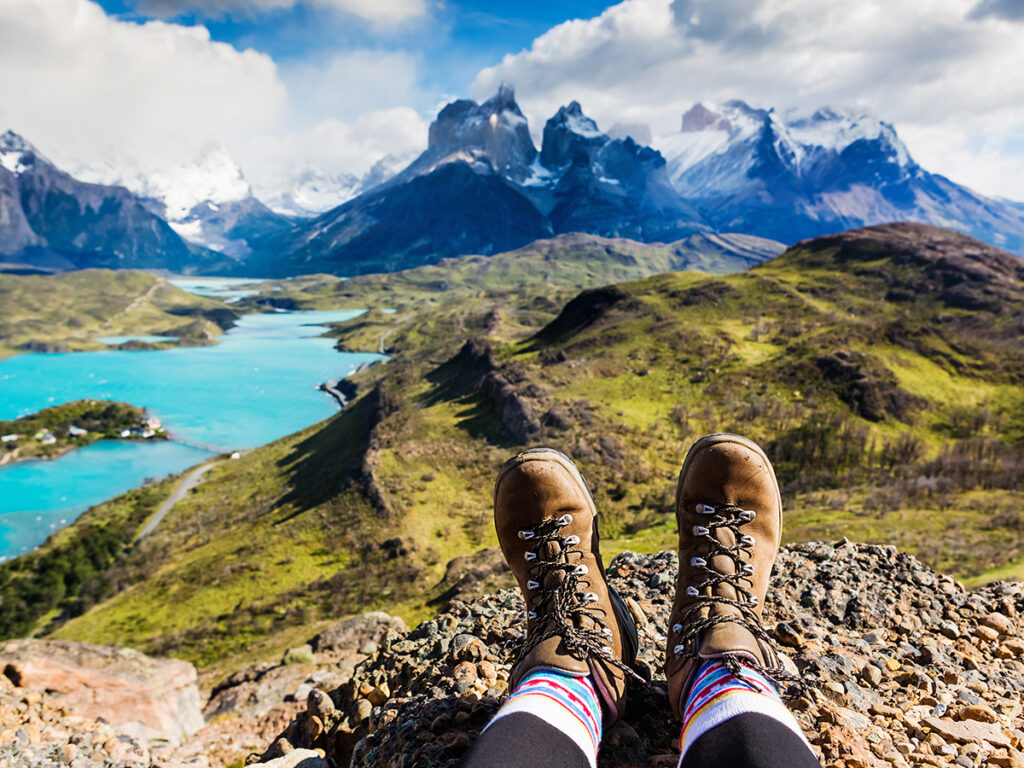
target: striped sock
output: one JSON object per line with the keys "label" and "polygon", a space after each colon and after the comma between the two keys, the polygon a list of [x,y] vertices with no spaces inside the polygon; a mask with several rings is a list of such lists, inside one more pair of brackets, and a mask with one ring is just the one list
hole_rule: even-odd
{"label": "striped sock", "polygon": [[687,750],[701,735],[731,718],[744,713],[758,713],[771,718],[791,729],[806,743],[806,739],[795,719],[783,703],[774,683],[750,667],[743,665],[743,676],[733,675],[721,661],[712,659],[704,662],[699,669],[690,691],[684,710],[682,731],[680,737],[680,766]]}
{"label": "striped sock", "polygon": [[502,717],[518,712],[534,715],[565,734],[580,747],[592,768],[596,768],[597,755],[601,734],[601,709],[593,683],[589,676],[577,677],[549,670],[537,670],[524,677],[489,723],[487,728]]}

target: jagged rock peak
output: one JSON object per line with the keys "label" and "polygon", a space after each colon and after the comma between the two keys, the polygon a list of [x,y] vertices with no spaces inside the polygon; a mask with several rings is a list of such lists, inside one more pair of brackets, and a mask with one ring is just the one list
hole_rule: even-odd
{"label": "jagged rock peak", "polygon": [[460,161],[470,164],[475,170],[495,172],[513,181],[522,182],[530,175],[530,167],[538,154],[529,132],[528,122],[515,100],[514,90],[511,85],[503,84],[495,95],[482,104],[468,99],[460,99],[445,106],[429,129],[427,150],[398,177],[405,178],[429,172],[445,162]]}
{"label": "jagged rock peak", "polygon": [[595,121],[585,115],[579,102],[575,100],[562,107],[545,124],[540,160],[542,165],[550,169],[561,167],[571,163],[577,154],[609,142],[609,137],[600,131]]}

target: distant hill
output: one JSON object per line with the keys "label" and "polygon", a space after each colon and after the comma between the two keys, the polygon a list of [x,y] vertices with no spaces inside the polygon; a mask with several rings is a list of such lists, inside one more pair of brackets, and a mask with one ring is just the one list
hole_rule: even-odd
{"label": "distant hill", "polygon": [[35,351],[63,351],[110,348],[94,340],[100,336],[110,336],[159,334],[176,337],[167,341],[170,345],[212,343],[213,336],[232,326],[240,313],[216,300],[186,293],[163,278],[148,272],[131,270],[81,270],[56,275],[20,275],[0,274],[0,359],[16,352]]}
{"label": "distant hill", "polygon": [[[1024,576],[1024,530],[1020,525],[1024,428],[1024,265],[1011,255],[960,234],[922,225],[890,225],[806,241],[745,272],[723,275],[677,272],[583,290],[559,291],[539,280],[522,287],[481,270],[484,259],[455,262],[448,290],[431,292],[422,283],[387,274],[348,281],[304,279],[316,306],[398,308],[393,314],[374,311],[336,327],[339,346],[375,350],[385,342],[391,359],[354,376],[354,399],[337,417],[213,467],[145,541],[128,546],[135,532],[178,482],[166,481],[98,506],[36,553],[1,568],[0,618],[8,628],[44,619],[59,638],[134,646],[225,670],[252,662],[254,643],[273,657],[311,621],[379,608],[400,612],[413,625],[462,588],[503,579],[489,511],[493,475],[507,456],[527,445],[550,444],[574,456],[591,485],[602,516],[602,544],[608,558],[620,550],[659,551],[674,543],[673,483],[688,443],[708,431],[739,431],[764,444],[782,480],[789,541],[850,539],[893,544],[968,582]],[[75,554],[100,535],[119,544],[86,574]],[[45,592],[60,570],[82,595]]]}

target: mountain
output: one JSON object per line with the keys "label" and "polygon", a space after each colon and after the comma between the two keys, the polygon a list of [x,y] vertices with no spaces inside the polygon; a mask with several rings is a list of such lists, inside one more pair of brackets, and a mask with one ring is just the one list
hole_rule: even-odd
{"label": "mountain", "polygon": [[180,158],[173,163],[145,162],[117,151],[99,161],[80,162],[71,169],[76,177],[87,181],[124,186],[142,199],[153,213],[167,221],[178,234],[192,243],[220,252],[236,260],[245,259],[252,251],[249,241],[291,228],[293,221],[289,216],[272,210],[256,198],[240,167],[222,147],[211,146],[191,157]]}
{"label": "mountain", "polygon": [[655,144],[667,159],[669,179],[679,195],[696,205],[710,225],[720,230],[740,231],[789,242],[856,227],[893,221],[914,221],[952,228],[1017,253],[1024,252],[1024,206],[986,197],[918,166],[892,126],[872,116],[852,110],[821,109],[807,117],[785,119],[773,110],[756,109],[739,100],[715,108],[697,104],[684,114],[680,132],[659,139]]}
{"label": "mountain", "polygon": [[382,184],[404,169],[413,158],[409,153],[387,154],[375,162],[362,177],[349,173],[330,174],[309,166],[291,176],[282,189],[266,197],[268,206],[275,212],[286,216],[304,218],[312,217],[343,204],[349,200]]}
{"label": "mountain", "polygon": [[667,176],[664,158],[655,150],[637,144],[630,136],[614,140],[599,130],[595,122],[584,115],[578,102],[574,101],[560,109],[545,125],[540,161],[543,170],[531,179],[530,190],[537,206],[546,212],[556,233],[579,231],[614,237],[626,237],[645,242],[666,242],[709,229],[699,223],[701,215],[674,191]]}
{"label": "mountain", "polygon": [[511,87],[503,84],[496,95],[483,103],[460,99],[445,106],[430,127],[428,148],[407,167],[368,192],[290,231],[257,244],[263,255],[245,266],[254,273],[277,275],[316,271],[347,275],[405,268],[467,253],[491,254],[518,248],[535,239],[572,231],[651,242],[669,242],[709,230],[694,208],[679,198],[670,184],[664,160],[657,151],[637,144],[630,136],[616,140],[601,132],[575,101],[563,108],[545,125],[542,149],[538,152]]}
{"label": "mountain", "polygon": [[189,244],[162,219],[150,211],[145,202],[123,187],[81,182],[59,169],[22,137],[10,131],[0,135],[0,260],[58,270],[93,267],[165,269],[181,273],[226,269],[225,258],[206,249]]}

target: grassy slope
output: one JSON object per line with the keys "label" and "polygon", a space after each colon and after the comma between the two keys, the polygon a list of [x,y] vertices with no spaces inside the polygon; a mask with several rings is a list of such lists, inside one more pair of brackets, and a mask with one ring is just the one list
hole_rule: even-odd
{"label": "grassy slope", "polygon": [[[333,420],[218,466],[156,533],[123,558],[115,573],[139,573],[134,586],[58,629],[58,637],[124,644],[179,655],[224,669],[250,655],[253,641],[269,654],[294,637],[296,625],[379,606],[421,618],[450,584],[441,582],[448,559],[494,545],[489,495],[495,469],[522,444],[502,420],[502,407],[480,389],[480,364],[456,354],[467,337],[487,338],[502,374],[547,424],[528,441],[555,445],[577,458],[602,509],[605,551],[660,549],[675,541],[671,504],[675,474],[689,442],[704,432],[735,429],[767,444],[786,486],[787,539],[847,536],[898,544],[937,566],[970,578],[1014,566],[1024,554],[1018,445],[1024,432],[1020,322],[1024,293],[1020,278],[999,278],[995,300],[966,310],[935,283],[921,284],[922,266],[909,264],[884,243],[869,239],[845,251],[804,246],[747,273],[723,276],[675,272],[621,285],[609,307],[580,314],[574,303],[540,339],[530,337],[559,314],[559,295],[537,297],[535,287],[495,294],[456,288],[424,314],[394,291],[399,313],[377,317],[396,353],[392,361],[359,374],[363,397]],[[361,317],[338,329],[339,343],[358,348],[378,338]],[[840,352],[854,361],[852,380],[825,375],[822,359]]]}
{"label": "grassy slope", "polygon": [[96,336],[121,335],[175,335],[183,337],[180,343],[202,343],[222,330],[211,318],[225,322],[236,316],[233,311],[218,301],[189,294],[175,287],[163,278],[143,271],[84,270],[54,275],[36,276],[0,275],[0,359],[20,351],[34,342],[47,348],[67,350],[103,349],[108,347],[95,341]]}

